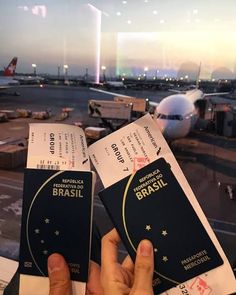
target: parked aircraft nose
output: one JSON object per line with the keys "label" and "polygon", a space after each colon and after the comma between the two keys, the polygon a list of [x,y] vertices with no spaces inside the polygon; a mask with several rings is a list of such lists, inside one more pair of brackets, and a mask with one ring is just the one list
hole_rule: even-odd
{"label": "parked aircraft nose", "polygon": [[188,131],[184,125],[183,122],[172,120],[167,120],[157,119],[157,123],[162,133],[167,140],[170,140],[184,137],[187,135]]}

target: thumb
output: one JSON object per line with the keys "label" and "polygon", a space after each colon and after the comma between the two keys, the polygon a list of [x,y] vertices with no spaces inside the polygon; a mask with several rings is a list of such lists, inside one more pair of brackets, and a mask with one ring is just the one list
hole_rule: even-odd
{"label": "thumb", "polygon": [[130,294],[136,295],[143,294],[152,295],[153,293],[152,283],[154,268],[154,261],[153,248],[152,243],[148,240],[142,240],[139,244],[137,251],[137,253],[135,262],[134,277],[134,283]]}
{"label": "thumb", "polygon": [[59,255],[61,254],[53,253],[55,254],[50,255],[48,259],[48,271],[50,286],[50,290],[49,295],[71,295],[72,293],[69,269],[67,264],[63,256]]}

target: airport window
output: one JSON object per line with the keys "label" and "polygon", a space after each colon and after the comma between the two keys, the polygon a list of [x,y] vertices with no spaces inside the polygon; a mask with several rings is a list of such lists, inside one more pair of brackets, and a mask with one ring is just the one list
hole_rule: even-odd
{"label": "airport window", "polygon": [[[69,0],[42,1],[24,0],[0,1],[0,166],[0,242],[0,255],[15,260],[19,259],[20,225],[21,220],[24,171],[29,141],[29,127],[32,123],[73,125],[84,130],[88,146],[119,129],[150,113],[170,147],[209,223],[221,244],[231,266],[236,262],[236,205],[235,196],[236,178],[236,1],[231,0],[197,1],[175,0],[168,1],[146,0]],[[104,187],[99,177],[95,191],[94,219],[103,235],[112,224],[97,194]],[[144,149],[145,142],[135,135],[134,139],[142,146],[143,155],[127,156],[137,165],[144,166],[149,161]],[[39,168],[61,168],[56,159],[52,164],[49,159],[45,162],[40,158]],[[113,152],[117,157],[117,161],[122,167],[123,156],[114,146]],[[158,149],[154,154],[161,157],[166,157],[162,149]],[[130,136],[129,143],[133,153],[137,152]],[[52,155],[54,142],[52,134],[49,142]],[[67,136],[64,141],[67,153],[70,149]],[[73,138],[72,150],[75,151],[76,142]],[[150,134],[151,145],[156,146]],[[124,251],[119,253],[123,259]],[[124,145],[122,137],[119,142]],[[73,157],[70,166],[75,162]],[[10,247],[15,248],[10,252]]]}

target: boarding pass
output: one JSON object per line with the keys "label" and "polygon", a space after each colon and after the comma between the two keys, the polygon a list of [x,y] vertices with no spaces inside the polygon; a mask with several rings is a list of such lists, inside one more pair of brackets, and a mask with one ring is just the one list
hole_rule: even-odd
{"label": "boarding pass", "polygon": [[27,164],[27,168],[61,170],[90,171],[90,163],[87,148],[86,138],[84,132],[81,128],[72,125],[47,123],[41,124],[34,123],[30,124],[28,153]]}

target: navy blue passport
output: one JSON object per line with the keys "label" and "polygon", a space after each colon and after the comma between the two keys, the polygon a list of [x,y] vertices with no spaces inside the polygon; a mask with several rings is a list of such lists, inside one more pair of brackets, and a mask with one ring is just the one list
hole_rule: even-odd
{"label": "navy blue passport", "polygon": [[148,239],[152,242],[154,247],[155,267],[153,281],[154,293],[158,294],[167,290],[198,275],[208,271],[223,264],[223,261],[194,210],[171,170],[170,166],[162,157],[144,167],[133,174],[125,178],[100,192],[99,195],[111,218],[131,258],[135,260],[137,246],[142,239]]}
{"label": "navy blue passport", "polygon": [[47,276],[47,259],[49,255],[56,252],[62,254],[67,261],[70,271],[72,280],[77,281],[86,282],[88,277],[89,258],[90,254],[91,226],[93,186],[93,172],[61,171],[56,171],[32,169],[26,169],[24,177],[23,206],[21,232],[19,268],[21,274],[41,276]]}

